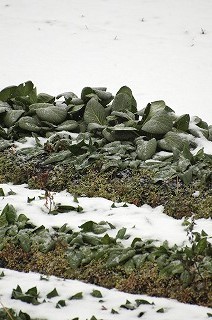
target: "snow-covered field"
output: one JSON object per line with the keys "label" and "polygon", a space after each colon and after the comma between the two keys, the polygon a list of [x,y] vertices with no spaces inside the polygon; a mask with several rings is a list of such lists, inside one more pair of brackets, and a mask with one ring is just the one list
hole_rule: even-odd
{"label": "snow-covered field", "polygon": [[[32,80],[38,88],[38,92],[44,92],[54,95],[67,91],[72,91],[79,95],[84,86],[106,86],[114,95],[121,86],[126,85],[131,88],[140,108],[145,107],[148,102],[162,99],[179,114],[187,113],[199,116],[210,124],[212,120],[212,102],[211,93],[212,73],[212,0],[59,0],[0,0],[0,64],[1,68],[0,83],[0,90],[7,86],[21,83],[27,80]],[[31,317],[52,320],[69,320],[79,317],[80,320],[90,319],[93,315],[98,319],[136,319],[141,312],[145,312],[141,319],[152,320],[156,319],[169,320],[199,320],[208,319],[207,313],[211,313],[209,308],[183,304],[167,299],[133,295],[102,288],[76,281],[57,279],[53,276],[47,281],[42,281],[39,274],[24,274],[0,268],[6,275],[0,279],[0,301],[4,306],[29,313]],[[6,196],[0,198],[0,211],[8,203],[13,204],[18,211],[27,215],[34,224],[43,225],[49,228],[67,223],[75,230],[84,222],[90,220],[98,222],[102,220],[109,221],[118,229],[125,226],[131,237],[124,242],[128,245],[134,237],[140,236],[145,239],[168,240],[171,245],[175,243],[179,245],[185,244],[187,240],[186,233],[181,221],[166,216],[162,207],[152,209],[146,205],[140,208],[133,205],[126,207],[111,208],[111,200],[96,198],[80,198],[80,204],[84,209],[83,213],[63,214],[49,217],[44,206],[44,200],[39,199],[42,190],[28,190],[26,186],[0,185]],[[16,300],[10,300],[12,291],[18,284],[25,291],[32,287],[37,286],[40,296],[40,302],[46,299],[46,303],[35,306]],[[120,307],[128,300],[134,304],[136,299],[145,299],[154,304],[142,305],[131,311]],[[70,205],[73,200],[72,196],[64,191],[54,195],[55,201]],[[212,222],[200,219],[195,227],[197,231],[205,230],[208,234],[212,234]],[[68,300],[66,307],[59,309],[55,308],[58,301],[67,299],[80,291],[84,294],[82,300]],[[46,295],[56,287],[59,296],[47,300]],[[99,299],[92,297],[90,293],[95,289],[100,290],[103,297]],[[27,197],[35,197],[34,203],[27,203]],[[7,195],[11,188],[17,195]],[[157,313],[163,307],[166,313]],[[207,152],[212,150],[208,143]],[[115,231],[110,229],[111,237]],[[120,313],[111,313],[112,309]]]}

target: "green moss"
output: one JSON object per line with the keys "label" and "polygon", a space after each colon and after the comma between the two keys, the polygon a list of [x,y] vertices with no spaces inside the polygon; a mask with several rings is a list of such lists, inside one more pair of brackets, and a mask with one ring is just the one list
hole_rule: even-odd
{"label": "green moss", "polygon": [[[145,204],[155,207],[159,205],[163,205],[166,214],[175,218],[180,219],[195,214],[196,218],[208,218],[212,217],[212,202],[211,181],[202,183],[200,180],[194,180],[191,184],[186,185],[180,180],[176,178],[165,181],[154,182],[154,171],[149,168],[133,169],[126,169],[110,168],[106,171],[101,170],[103,163],[99,160],[94,162],[87,168],[78,172],[72,164],[42,165],[42,159],[37,158],[24,162],[18,157],[8,151],[0,153],[0,183],[11,182],[16,184],[27,183],[30,188],[45,188],[52,191],[60,191],[64,189],[71,193],[80,196],[97,197],[103,197],[111,200],[115,202],[125,202],[132,203],[138,206]],[[198,190],[199,196],[195,198],[194,194]]]}
{"label": "green moss", "polygon": [[182,302],[211,307],[212,305],[211,294],[210,294],[212,287],[210,279],[206,278],[204,283],[200,280],[196,274],[189,287],[184,287],[178,276],[170,277],[160,277],[157,265],[148,261],[143,264],[141,268],[128,272],[123,266],[119,266],[112,268],[106,268],[104,259],[100,260],[93,260],[85,266],[81,266],[76,269],[71,269],[66,258],[66,244],[57,241],[55,248],[51,251],[47,253],[40,252],[36,247],[32,247],[30,252],[26,253],[18,246],[11,243],[6,246],[0,253],[0,261],[2,266],[12,269],[26,272],[33,271],[48,275],[55,275],[63,278],[76,279],[108,288],[115,288],[125,292],[137,294],[147,294],[152,296],[172,298]]}

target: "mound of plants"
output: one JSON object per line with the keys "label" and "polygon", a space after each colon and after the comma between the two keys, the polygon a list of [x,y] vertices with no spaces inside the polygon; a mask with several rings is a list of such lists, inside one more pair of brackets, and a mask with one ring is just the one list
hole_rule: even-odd
{"label": "mound of plants", "polygon": [[[212,156],[208,154],[199,146],[202,141],[209,143],[212,139],[212,126],[198,117],[190,118],[189,113],[179,116],[162,101],[151,102],[140,111],[130,88],[124,85],[114,96],[104,88],[83,87],[80,97],[72,92],[67,92],[54,96],[44,93],[38,93],[33,83],[29,81],[16,86],[7,87],[0,92],[0,182],[27,183],[29,187],[45,189],[45,198],[52,204],[51,191],[60,191],[65,189],[75,196],[101,196],[117,202],[129,202],[137,205],[148,204],[154,207],[163,204],[166,213],[176,218],[189,217],[195,214],[195,218],[211,218],[212,214]],[[188,222],[188,236],[190,240],[190,247],[170,247],[166,242],[157,247],[154,241],[144,241],[139,238],[134,239],[128,248],[123,245],[122,240],[127,237],[127,230],[123,228],[117,231],[116,237],[112,238],[106,232],[114,226],[104,221],[99,224],[89,220],[80,227],[81,231],[75,232],[65,225],[50,231],[43,226],[35,227],[24,214],[17,216],[15,208],[8,204],[2,211],[0,217],[0,266],[21,271],[33,271],[86,281],[110,288],[114,287],[131,293],[144,293],[173,298],[186,302],[207,306],[211,306],[211,245],[205,232],[199,233],[193,232],[193,224]],[[70,210],[80,212],[81,208],[77,205],[71,208],[62,205],[49,209],[51,215]],[[19,315],[20,320],[25,316]]]}
{"label": "mound of plants", "polygon": [[[130,88],[126,86],[122,87],[114,96],[104,88],[95,88],[87,87],[83,88],[80,97],[72,92],[67,92],[54,96],[44,93],[38,93],[33,83],[29,81],[22,84],[5,88],[0,93],[0,182],[28,183],[30,187],[40,187],[58,191],[65,188],[79,195],[96,196],[102,196],[115,201],[125,201],[140,205],[147,203],[153,206],[164,204],[167,214],[179,218],[190,216],[194,213],[199,217],[210,217],[212,204],[211,186],[212,156],[204,152],[204,148],[199,148],[200,141],[212,141],[212,127],[198,117],[190,118],[189,114],[177,116],[173,110],[162,101],[157,101],[150,103],[143,109],[138,111],[137,104]],[[28,142],[30,138],[35,140],[31,147],[23,147]],[[22,148],[17,148],[17,143],[22,144]]]}
{"label": "mound of plants", "polygon": [[[175,298],[180,301],[208,306],[211,306],[211,293],[212,257],[212,248],[207,235],[203,230],[201,234],[193,231],[195,221],[186,222],[190,246],[180,247],[176,246],[170,247],[166,241],[159,246],[152,240],[145,241],[140,238],[134,238],[129,247],[125,246],[123,241],[129,237],[126,228],[118,229],[115,237],[108,236],[108,230],[116,229],[112,224],[105,221],[98,223],[87,221],[80,226],[80,231],[76,232],[65,224],[61,228],[54,227],[52,231],[42,226],[34,226],[24,214],[17,215],[16,210],[12,205],[7,204],[0,214],[0,265],[4,267],[26,272],[33,271],[48,275],[56,275],[61,277],[78,279],[110,288],[114,287],[127,292],[160,296]],[[84,209],[77,205],[71,208],[61,204],[48,213],[57,214],[72,210],[79,212]]]}

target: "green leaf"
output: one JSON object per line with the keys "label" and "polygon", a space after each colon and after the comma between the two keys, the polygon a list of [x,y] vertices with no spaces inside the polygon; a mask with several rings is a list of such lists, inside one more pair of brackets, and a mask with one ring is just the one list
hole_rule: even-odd
{"label": "green leaf", "polygon": [[37,289],[38,288],[34,287],[30,289],[25,293],[22,292],[22,290],[19,285],[18,285],[16,289],[13,289],[11,299],[13,299],[20,300],[27,303],[32,303],[34,305],[38,305],[39,303],[37,299],[38,297]]}
{"label": "green leaf", "polygon": [[67,110],[64,108],[56,106],[50,106],[47,108],[40,108],[36,110],[36,113],[40,120],[49,122],[56,125],[61,124],[66,119],[67,115]]}
{"label": "green leaf", "polygon": [[180,174],[179,175],[180,178],[184,183],[185,184],[187,185],[191,183],[193,176],[193,169],[191,166],[189,169]]}
{"label": "green leaf", "polygon": [[131,310],[131,311],[136,309],[136,308],[133,304],[128,301],[125,302],[127,303],[120,305],[120,308],[125,308],[123,309]]}
{"label": "green leaf", "polygon": [[77,121],[73,120],[67,120],[63,122],[56,128],[56,131],[69,131],[71,132],[75,130],[78,126],[78,125]]}
{"label": "green leaf", "polygon": [[93,290],[91,294],[91,296],[95,297],[96,298],[102,298],[103,297],[101,292],[98,290]]}
{"label": "green leaf", "polygon": [[13,97],[16,90],[17,86],[9,86],[0,91],[0,101],[4,101],[3,102],[8,100],[12,98]]}
{"label": "green leaf", "polygon": [[0,196],[4,197],[5,195],[3,188],[0,188]]}
{"label": "green leaf", "polygon": [[84,87],[82,90],[81,94],[81,98],[86,104],[90,99],[89,95],[94,94],[95,94],[95,91],[90,87]]}
{"label": "green leaf", "polygon": [[174,122],[174,127],[178,130],[186,132],[189,128],[190,118],[189,114],[185,114],[181,116]]}
{"label": "green leaf", "polygon": [[44,93],[39,93],[37,96],[37,102],[40,103],[51,103],[51,105],[54,101],[55,99],[56,98],[48,94]]}
{"label": "green leaf", "polygon": [[114,309],[111,309],[111,314],[119,314],[119,312]]}
{"label": "green leaf", "polygon": [[18,241],[19,239],[20,245],[25,252],[29,252],[31,248],[31,241],[30,236],[26,233],[19,233],[17,237]]}
{"label": "green leaf", "polygon": [[165,313],[165,312],[164,308],[161,308],[156,311],[158,313]]}
{"label": "green leaf", "polygon": [[35,103],[34,103],[29,106],[29,110],[28,115],[32,115],[36,114],[36,110],[38,109],[51,107],[54,105],[50,103],[41,102],[37,102]]}
{"label": "green leaf", "polygon": [[160,273],[161,277],[163,275],[168,276],[172,276],[176,274],[181,274],[184,270],[184,268],[182,262],[178,260],[173,260],[175,261],[170,262],[170,264],[161,270]]}
{"label": "green leaf", "polygon": [[8,148],[11,147],[12,143],[9,141],[4,140],[0,140],[0,151],[3,151]]}
{"label": "green leaf", "polygon": [[54,154],[48,157],[43,163],[43,165],[45,165],[53,163],[60,162],[68,158],[72,155],[72,152],[68,150],[63,150],[65,151],[61,151],[56,154]]}
{"label": "green leaf", "polygon": [[132,107],[131,98],[128,94],[119,92],[121,93],[116,94],[116,95],[113,101],[112,106],[112,111],[126,112],[128,109],[128,111],[132,111]]}
{"label": "green leaf", "polygon": [[100,125],[104,125],[106,120],[106,113],[104,108],[98,101],[93,98],[91,98],[87,104],[85,108],[84,115],[84,119],[87,124],[92,123],[96,123]]}
{"label": "green leaf", "polygon": [[[80,266],[83,258],[83,254],[79,251],[72,251],[67,254],[67,259],[69,263],[70,268],[74,269],[75,270]],[[75,243],[77,243],[76,240]],[[83,245],[83,240],[82,243]]]}
{"label": "green leaf", "polygon": [[10,224],[14,224],[14,221],[15,223],[17,217],[16,210],[13,205],[7,204],[2,211],[2,215],[1,213],[2,217],[4,214],[9,225]]}
{"label": "green leaf", "polygon": [[171,116],[166,112],[166,111],[162,110],[156,113],[147,121],[143,124],[142,129],[145,132],[153,134],[164,134],[171,130],[173,124]]}
{"label": "green leaf", "polygon": [[189,271],[185,270],[181,273],[180,278],[184,285],[186,287],[190,285],[193,279],[193,277],[190,273]]}
{"label": "green leaf", "polygon": [[8,110],[5,116],[4,117],[4,123],[7,128],[12,127],[18,120],[22,115],[24,112],[24,110]]}
{"label": "green leaf", "polygon": [[207,313],[208,318],[209,317],[212,317],[212,313]]}
{"label": "green leaf", "polygon": [[116,95],[120,93],[123,93],[129,96],[131,100],[131,111],[134,113],[138,112],[137,111],[137,103],[132,93],[132,90],[127,86],[122,86],[118,91]]}
{"label": "green leaf", "polygon": [[21,129],[32,132],[40,132],[41,130],[40,124],[37,119],[35,119],[29,116],[23,116],[25,117],[21,117],[18,121],[18,124]]}
{"label": "green leaf", "polygon": [[65,300],[59,300],[56,305],[56,309],[57,308],[65,307],[66,305]]}
{"label": "green leaf", "polygon": [[30,203],[35,200],[35,197],[31,198],[28,197],[27,199],[27,203]]}
{"label": "green leaf", "polygon": [[150,303],[149,301],[142,299],[136,299],[135,301],[138,308],[140,305],[151,305],[155,303]]}
{"label": "green leaf", "polygon": [[184,146],[187,144],[187,140],[181,137],[179,133],[177,133],[170,131],[171,132],[167,132],[163,139],[162,139],[158,141],[158,145],[161,149],[169,151],[173,151],[174,149],[183,150]]}
{"label": "green leaf", "polygon": [[55,287],[53,290],[46,295],[48,299],[50,299],[54,297],[59,296],[58,292],[57,291]]}
{"label": "green leaf", "polygon": [[81,292],[79,292],[75,294],[68,299],[70,300],[78,300],[83,299],[83,293]]}
{"label": "green leaf", "polygon": [[16,98],[18,96],[27,96],[31,93],[34,88],[34,83],[33,85],[32,81],[29,81],[22,83],[16,87],[15,94]]}
{"label": "green leaf", "polygon": [[126,231],[127,229],[123,227],[124,228],[122,228],[117,232],[116,239],[124,239],[124,237],[126,233]]}
{"label": "green leaf", "polygon": [[152,139],[148,141],[144,141],[144,140],[139,138],[139,141],[138,138],[136,142],[137,146],[137,150],[136,150],[138,158],[139,159],[144,161],[150,159],[155,154],[157,146],[157,142],[155,138]]}

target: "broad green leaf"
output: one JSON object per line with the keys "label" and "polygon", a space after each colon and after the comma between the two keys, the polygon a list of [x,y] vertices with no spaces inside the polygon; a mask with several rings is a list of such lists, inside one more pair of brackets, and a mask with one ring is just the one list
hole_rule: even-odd
{"label": "broad green leaf", "polygon": [[90,95],[95,94],[95,91],[90,87],[84,87],[82,90],[81,94],[81,98],[86,104],[90,99]]}
{"label": "broad green leaf", "polygon": [[131,110],[133,113],[137,112],[137,103],[132,93],[132,90],[127,86],[122,86],[118,91],[116,95],[120,93],[123,93],[128,95],[131,99]]}
{"label": "broad green leaf", "polygon": [[34,88],[34,84],[30,81],[28,81],[23,83],[19,85],[18,85],[15,91],[15,94],[13,94],[17,97],[18,96],[27,96],[31,93]]}
{"label": "broad green leaf", "polygon": [[95,246],[100,244],[101,243],[101,239],[99,237],[86,234],[83,234],[83,239],[84,243],[91,244],[89,245]]}
{"label": "broad green leaf", "polygon": [[170,276],[174,276],[176,274],[181,274],[184,270],[184,268],[182,262],[178,260],[173,260],[175,261],[171,261],[169,265],[164,268],[160,271],[160,275]]}
{"label": "broad green leaf", "polygon": [[126,112],[127,110],[132,111],[131,97],[128,94],[124,93],[118,93],[115,97],[112,104],[112,111]]}
{"label": "broad green leaf", "polygon": [[164,134],[171,130],[172,128],[173,123],[171,117],[166,111],[162,110],[154,114],[149,120],[144,123],[141,129],[145,132],[153,134]]}
{"label": "broad green leaf", "polygon": [[181,116],[174,122],[174,127],[178,130],[186,132],[188,130],[190,121],[190,117],[189,114],[185,114]]}
{"label": "broad green leaf", "polygon": [[70,297],[69,300],[78,300],[83,299],[83,293],[81,292],[79,292],[75,294]]}
{"label": "broad green leaf", "polygon": [[22,110],[8,110],[5,116],[4,117],[4,122],[5,126],[9,128],[10,127],[14,125],[22,115],[25,112]]}
{"label": "broad green leaf", "polygon": [[50,299],[59,295],[55,287],[53,290],[46,295],[48,299],[49,298]]}
{"label": "broad green leaf", "polygon": [[56,125],[60,124],[64,121],[65,121],[67,114],[67,110],[64,108],[56,106],[51,106],[47,108],[40,108],[36,110],[36,113],[40,120],[49,122]]}
{"label": "broad green leaf", "polygon": [[30,236],[26,233],[19,233],[17,237],[18,241],[19,239],[20,245],[25,252],[29,252],[31,248],[31,241]]}
{"label": "broad green leaf", "polygon": [[103,297],[101,292],[99,290],[95,290],[95,289],[91,292],[91,296],[95,297],[96,298],[102,298]]}
{"label": "broad green leaf", "polygon": [[[83,254],[79,251],[72,251],[67,254],[67,259],[69,263],[70,268],[75,269],[77,269],[81,264],[83,258]],[[83,241],[82,242],[83,244]]]}
{"label": "broad green leaf", "polygon": [[7,204],[2,211],[1,215],[3,216],[4,214],[8,223],[9,224],[13,224],[16,220],[17,217],[16,210],[13,205],[9,204]]}
{"label": "broad green leaf", "polygon": [[142,299],[136,299],[135,301],[138,308],[140,305],[151,305],[155,303],[150,303],[149,301]]}
{"label": "broad green leaf", "polygon": [[182,281],[184,286],[186,287],[190,285],[193,279],[193,277],[191,273],[189,271],[185,270],[181,273],[180,277],[181,281]]}
{"label": "broad green leaf", "polygon": [[65,151],[61,151],[48,157],[43,163],[45,165],[53,163],[60,162],[68,158],[72,155],[72,152],[68,150],[63,150]]}
{"label": "broad green leaf", "polygon": [[179,175],[180,179],[187,185],[191,183],[193,175],[193,169],[191,166],[189,169],[180,174]]}
{"label": "broad green leaf", "polygon": [[162,100],[158,100],[160,101],[155,101],[147,104],[146,109],[145,107],[142,111],[141,109],[142,119],[142,123],[144,123],[151,119],[155,114],[161,111],[172,112],[173,112],[173,110],[166,106],[165,102]]}
{"label": "broad green leaf", "polygon": [[124,239],[124,237],[126,233],[126,231],[127,229],[123,227],[124,228],[120,228],[122,229],[118,230],[116,237],[116,239]]}
{"label": "broad green leaf", "polygon": [[112,111],[111,116],[115,116],[121,118],[126,121],[127,120],[135,120],[135,116],[134,113],[131,112],[127,110],[126,112],[114,111]]}
{"label": "broad green leaf", "polygon": [[40,132],[41,130],[40,124],[36,119],[29,116],[25,116],[23,117],[18,120],[18,124],[21,129],[32,132]]}
{"label": "broad green leaf", "polygon": [[158,146],[162,149],[168,151],[173,151],[174,149],[183,150],[184,146],[186,146],[188,143],[186,139],[182,137],[181,136],[179,133],[177,133],[170,131],[171,132],[167,132],[163,139],[159,140],[158,142]]}
{"label": "broad green leaf", "polygon": [[57,308],[65,307],[66,305],[66,304],[65,300],[59,300],[56,305],[56,309]]}
{"label": "broad green leaf", "polygon": [[101,104],[105,105],[104,106],[110,103],[113,99],[113,95],[109,92],[108,92],[101,90],[93,88],[93,89],[95,93],[101,101]]}
{"label": "broad green leaf", "polygon": [[9,86],[0,91],[0,101],[4,101],[3,102],[8,100],[14,97],[14,96],[17,86]]}
{"label": "broad green leaf", "polygon": [[84,119],[87,124],[92,123],[96,123],[100,125],[104,125],[106,120],[106,115],[104,107],[96,100],[93,98],[91,98],[88,102],[85,108],[84,115]]}
{"label": "broad green leaf", "polygon": [[39,93],[37,96],[37,102],[40,103],[53,103],[55,99],[56,98],[48,94],[44,93]]}
{"label": "broad green leaf", "polygon": [[8,148],[11,147],[12,143],[12,142],[5,140],[0,140],[0,151],[3,151]]}
{"label": "broad green leaf", "polygon": [[61,124],[57,126],[56,131],[69,131],[71,132],[75,130],[78,126],[78,125],[77,121],[73,120],[67,120],[61,123]]}
{"label": "broad green leaf", "polygon": [[43,109],[44,108],[52,107],[53,105],[53,104],[45,102],[37,102],[35,103],[34,103],[29,106],[29,110],[28,114],[31,115],[35,114],[37,112],[35,111],[41,108]]}
{"label": "broad green leaf", "polygon": [[155,154],[157,146],[157,142],[155,138],[152,139],[148,141],[146,141],[142,139],[137,140],[136,142],[137,146],[137,150],[136,150],[138,158],[139,159],[144,161],[151,158]]}

